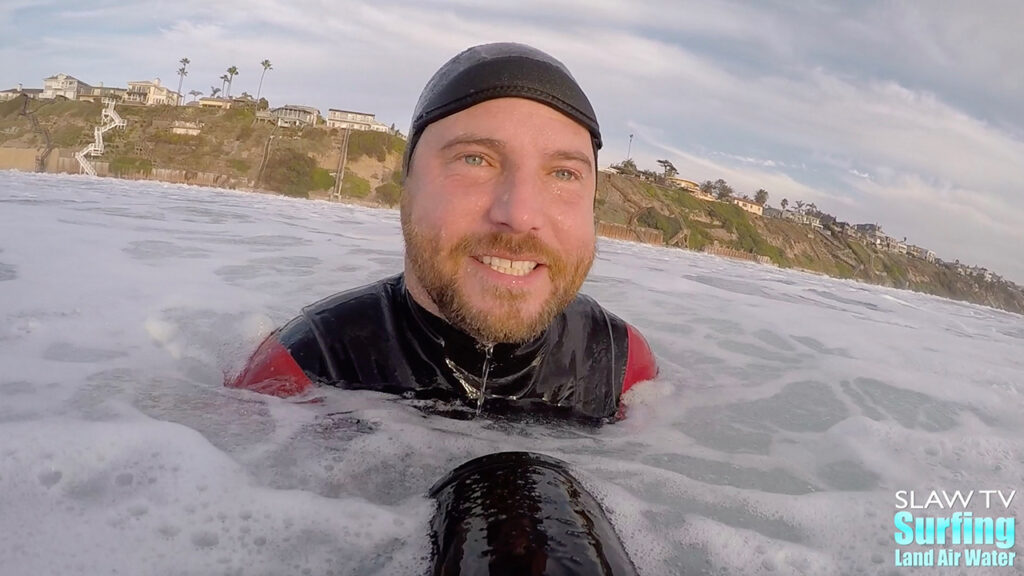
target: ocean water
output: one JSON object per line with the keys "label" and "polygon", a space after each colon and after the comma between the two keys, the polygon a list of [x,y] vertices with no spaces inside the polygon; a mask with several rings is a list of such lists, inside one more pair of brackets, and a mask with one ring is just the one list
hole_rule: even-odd
{"label": "ocean water", "polygon": [[[222,387],[224,376],[238,370],[259,340],[309,302],[399,271],[402,263],[398,213],[238,192],[108,179],[0,172],[0,574],[422,574],[428,557],[428,523],[434,507],[424,492],[446,471],[470,458],[500,450],[535,450],[567,460],[605,506],[642,574],[901,574],[894,551],[929,549],[894,543],[895,492],[913,489],[922,502],[932,490],[1015,490],[1024,484],[1024,318],[979,306],[685,252],[603,240],[585,291],[645,332],[661,364],[661,376],[628,394],[628,419],[599,428],[492,419],[459,420],[426,414],[418,404],[381,394],[322,388],[301,400],[283,400]],[[1017,517],[1021,496],[987,510],[979,494],[968,507],[976,516]],[[1020,574],[1020,568],[960,568],[927,569],[936,574]],[[949,514],[933,506],[919,515]]]}

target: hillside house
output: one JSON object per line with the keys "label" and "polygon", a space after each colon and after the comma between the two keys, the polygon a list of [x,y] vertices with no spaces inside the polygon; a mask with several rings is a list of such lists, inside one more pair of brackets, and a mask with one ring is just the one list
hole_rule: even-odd
{"label": "hillside house", "polygon": [[123,98],[124,102],[144,105],[148,106],[163,105],[177,106],[180,102],[180,95],[166,87],[161,85],[159,77],[153,81],[137,81],[128,83],[128,89]]}
{"label": "hillside house", "polygon": [[62,73],[44,79],[44,86],[39,97],[43,99],[53,99],[58,97],[62,97],[72,100],[78,99],[79,93],[93,87],[83,82],[72,76]]}
{"label": "hillside house", "polygon": [[717,201],[717,197],[712,193],[703,191],[698,187],[696,191],[691,191],[690,193],[697,198],[702,200],[709,201]]}
{"label": "hillside house", "polygon": [[203,97],[198,99],[199,106],[203,108],[207,108],[230,109],[232,105],[232,100],[224,98],[214,97]]}
{"label": "hillside house", "polygon": [[788,210],[784,210],[782,213],[782,218],[810,226],[815,229],[823,229],[823,226],[818,218],[810,215],[799,212]]}
{"label": "hillside house", "polygon": [[125,88],[111,87],[104,87],[101,82],[99,86],[87,88],[79,92],[78,97],[79,101],[100,102],[107,98],[113,99],[117,101],[122,101],[127,91]]}
{"label": "hillside house", "polygon": [[20,83],[16,88],[0,91],[0,102],[8,101],[22,96],[26,96],[33,99],[39,98],[43,90],[41,89],[24,89]]}
{"label": "hillside house", "polygon": [[329,128],[335,128],[366,131],[390,132],[390,127],[374,119],[376,114],[334,109],[329,109],[326,123]]}
{"label": "hillside house", "polygon": [[857,224],[853,225],[853,229],[863,237],[868,238],[884,236],[884,233],[881,226],[877,224]]}
{"label": "hillside house", "polygon": [[769,218],[778,219],[782,219],[782,210],[769,206],[763,206],[763,216]]}
{"label": "hillside house", "polygon": [[[269,119],[275,123],[278,127],[291,127],[314,126],[317,124],[320,114],[318,109],[312,107],[297,105],[286,105],[269,110]],[[258,119],[268,119],[267,114],[258,115]]]}
{"label": "hillside house", "polygon": [[915,245],[907,245],[907,254],[914,257],[933,263],[936,262],[936,256],[935,252]]}
{"label": "hillside house", "polygon": [[698,183],[677,177],[669,177],[668,181],[677,187],[691,193],[699,193],[700,187]]}
{"label": "hillside house", "polygon": [[760,216],[763,214],[763,206],[748,198],[736,197],[732,197],[729,201],[744,210],[750,213]]}

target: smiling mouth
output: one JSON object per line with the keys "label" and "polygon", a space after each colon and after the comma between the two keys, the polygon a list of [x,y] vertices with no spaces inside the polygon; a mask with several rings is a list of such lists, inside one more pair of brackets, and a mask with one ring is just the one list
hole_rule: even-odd
{"label": "smiling mouth", "polygon": [[513,260],[492,256],[479,256],[474,258],[483,264],[500,273],[512,276],[526,276],[536,268],[539,264],[538,262],[526,260]]}

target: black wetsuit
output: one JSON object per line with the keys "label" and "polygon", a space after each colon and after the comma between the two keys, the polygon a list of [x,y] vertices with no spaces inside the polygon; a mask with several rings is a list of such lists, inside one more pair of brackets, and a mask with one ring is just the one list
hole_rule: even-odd
{"label": "black wetsuit", "polygon": [[578,295],[538,338],[523,344],[496,344],[489,352],[471,337],[417,304],[406,289],[402,274],[332,296],[310,306],[263,343],[246,368],[231,385],[284,396],[303,392],[313,381],[353,389],[370,389],[424,398],[478,400],[486,367],[485,405],[541,406],[588,418],[603,418],[616,415],[621,394],[633,383],[655,377],[658,370],[645,340],[635,329],[585,295]]}

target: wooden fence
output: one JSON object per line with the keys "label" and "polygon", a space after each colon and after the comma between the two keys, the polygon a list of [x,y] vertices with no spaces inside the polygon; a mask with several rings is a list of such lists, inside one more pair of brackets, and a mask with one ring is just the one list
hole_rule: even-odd
{"label": "wooden fence", "polygon": [[704,247],[703,252],[710,254],[731,258],[752,261],[762,264],[772,264],[771,259],[766,256],[749,253],[717,245],[708,245]]}
{"label": "wooden fence", "polygon": [[620,240],[645,243],[649,244],[660,245],[664,244],[664,240],[662,232],[658,230],[644,227],[636,226],[631,227],[626,225],[602,221],[598,221],[596,229],[599,236]]}

